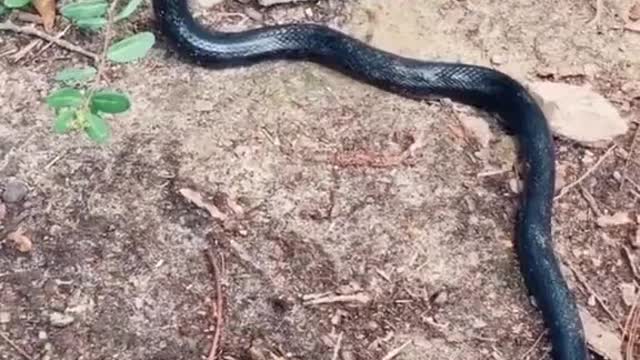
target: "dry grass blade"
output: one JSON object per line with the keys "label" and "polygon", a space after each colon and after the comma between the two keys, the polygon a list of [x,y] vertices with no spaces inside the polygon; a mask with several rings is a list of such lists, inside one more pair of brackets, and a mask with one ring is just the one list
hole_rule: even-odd
{"label": "dry grass blade", "polygon": [[33,360],[33,357],[32,357],[5,335],[4,333],[0,332],[0,337],[5,341],[17,352],[26,359],[31,360]]}
{"label": "dry grass blade", "polygon": [[224,315],[224,307],[221,280],[222,275],[220,270],[221,266],[219,266],[217,261],[211,250],[207,250],[206,254],[213,270],[213,278],[215,286],[216,295],[215,296],[215,305],[212,306],[212,317],[216,324],[211,348],[207,359],[212,360],[216,359],[216,356],[220,347],[224,321],[223,323]]}
{"label": "dry grass blade", "polygon": [[636,297],[628,316],[624,328],[623,335],[623,339],[627,339],[625,350],[625,360],[635,360],[635,349],[638,344],[639,339],[640,335],[639,333],[640,327],[640,310],[637,305],[640,305],[640,293]]}
{"label": "dry grass blade", "polygon": [[580,184],[592,173],[601,165],[608,156],[612,154],[613,151],[616,147],[616,143],[610,147],[600,159],[590,168],[581,176],[575,181],[561,189],[560,193],[553,200],[558,200],[572,189]]}

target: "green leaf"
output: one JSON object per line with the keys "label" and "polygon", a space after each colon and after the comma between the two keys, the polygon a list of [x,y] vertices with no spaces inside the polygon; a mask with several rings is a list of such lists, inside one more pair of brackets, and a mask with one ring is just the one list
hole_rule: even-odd
{"label": "green leaf", "polygon": [[56,75],[55,79],[58,81],[69,83],[83,82],[88,80],[92,78],[96,75],[97,71],[94,67],[89,66],[82,68],[67,68],[62,70]]}
{"label": "green leaf", "polygon": [[91,18],[95,18],[100,17],[106,14],[108,9],[108,3],[103,0],[90,0],[88,1],[81,1],[68,4],[62,7],[60,11],[63,16],[69,19],[76,20]]}
{"label": "green leaf", "polygon": [[67,132],[71,129],[73,125],[73,121],[75,118],[75,110],[71,108],[62,108],[56,117],[53,128],[54,132],[59,134],[63,134]]}
{"label": "green leaf", "polygon": [[110,46],[107,53],[107,58],[114,62],[122,63],[135,61],[145,56],[147,53],[153,46],[155,42],[155,37],[153,33],[149,32],[142,32],[124,39]]}
{"label": "green leaf", "polygon": [[4,0],[4,6],[6,6],[8,8],[19,8],[23,7],[27,5],[32,1],[30,0]]}
{"label": "green leaf", "polygon": [[63,88],[58,90],[57,90],[48,96],[46,99],[47,104],[52,107],[56,109],[67,107],[76,107],[80,106],[83,102],[83,97],[82,93],[78,90],[73,88]]}
{"label": "green leaf", "polygon": [[78,27],[85,29],[92,30],[99,30],[104,27],[107,23],[108,22],[106,18],[102,17],[91,17],[93,18],[88,18],[80,19],[76,20],[75,23]]}
{"label": "green leaf", "polygon": [[1,16],[8,12],[8,10],[4,5],[0,4],[0,16]]}
{"label": "green leaf", "polygon": [[120,21],[132,15],[142,2],[144,0],[130,0],[124,8],[114,18],[115,21]]}
{"label": "green leaf", "polygon": [[87,126],[85,129],[85,131],[91,139],[99,143],[103,143],[109,138],[111,130],[107,122],[100,116],[96,114],[92,113],[87,113]]}
{"label": "green leaf", "polygon": [[113,91],[98,91],[92,96],[91,101],[91,105],[92,111],[99,111],[105,113],[121,113],[127,111],[131,105],[130,101],[126,95]]}

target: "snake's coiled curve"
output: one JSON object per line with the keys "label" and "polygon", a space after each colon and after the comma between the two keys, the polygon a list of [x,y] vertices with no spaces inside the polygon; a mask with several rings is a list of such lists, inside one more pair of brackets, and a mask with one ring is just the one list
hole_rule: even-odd
{"label": "snake's coiled curve", "polygon": [[552,205],[554,192],[555,164],[554,146],[546,118],[539,107],[522,85],[503,73],[484,67],[464,64],[422,61],[403,57],[374,48],[341,32],[322,26],[313,24],[272,26],[235,33],[216,32],[206,29],[192,17],[186,0],[152,0],[155,16],[161,30],[180,54],[200,65],[206,65],[219,68],[249,65],[266,60],[307,60],[329,67],[351,77],[389,91],[412,98],[430,96],[439,96],[480,108],[497,115],[505,129],[518,137],[522,154],[528,168],[516,229],[517,249],[521,271],[528,289],[535,299],[547,326],[552,346],[552,359],[557,360],[587,360],[588,356],[583,329],[575,301],[564,280],[553,251],[551,232]]}

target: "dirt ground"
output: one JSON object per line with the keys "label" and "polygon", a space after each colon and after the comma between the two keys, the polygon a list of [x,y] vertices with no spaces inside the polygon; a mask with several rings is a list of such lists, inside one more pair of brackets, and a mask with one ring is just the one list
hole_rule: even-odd
{"label": "dirt ground", "polygon": [[[113,87],[129,92],[134,102],[131,112],[113,119],[113,140],[98,147],[80,135],[56,136],[50,131],[52,115],[42,99],[55,85],[51,79],[58,70],[86,59],[45,43],[37,44],[17,62],[13,57],[35,38],[3,32],[0,41],[0,172],[0,189],[21,180],[29,187],[24,199],[5,203],[6,215],[0,223],[0,330],[7,339],[0,339],[0,359],[23,359],[8,340],[34,359],[194,359],[206,356],[212,339],[211,302],[215,299],[214,282],[204,249],[223,257],[224,312],[223,355],[225,359],[331,359],[339,341],[338,359],[379,359],[405,344],[395,359],[543,359],[549,349],[539,316],[526,297],[514,252],[512,234],[518,197],[510,185],[517,176],[510,170],[516,157],[514,142],[492,124],[491,140],[486,147],[462,130],[460,121],[482,115],[447,101],[419,102],[385,93],[312,64],[268,63],[244,69],[216,71],[185,64],[168,51],[161,37],[147,60],[108,71]],[[517,3],[491,0],[365,0],[345,2],[324,0],[265,9],[230,1],[198,14],[220,28],[233,29],[293,21],[315,21],[329,24],[385,49],[413,57],[462,61],[494,66],[521,79],[551,78],[565,82],[591,85],[613,102],[625,118],[640,120],[640,90],[635,97],[624,91],[640,80],[640,34],[622,30],[622,12],[629,3],[606,1],[599,22],[590,24],[596,0],[522,0]],[[635,159],[625,166],[624,152],[614,151],[585,180],[555,203],[554,234],[557,252],[567,270],[567,276],[581,306],[620,335],[615,322],[623,324],[630,308],[621,289],[634,281],[629,261],[640,267],[634,224],[598,228],[595,218],[622,210],[637,216],[640,189],[630,182],[620,191],[620,174],[640,183],[640,165]],[[557,141],[559,187],[570,183],[595,165],[607,148],[588,148],[561,138]],[[179,194],[185,187],[202,194],[228,218],[217,220]],[[33,241],[33,250],[22,254],[5,236],[20,226]],[[153,29],[152,14],[148,2],[129,29]],[[71,31],[64,38],[97,51],[100,40]],[[357,301],[315,304],[304,301],[329,294],[344,296]],[[620,150],[630,148],[637,121],[626,136],[614,140]],[[381,166],[366,165],[373,157]]]}

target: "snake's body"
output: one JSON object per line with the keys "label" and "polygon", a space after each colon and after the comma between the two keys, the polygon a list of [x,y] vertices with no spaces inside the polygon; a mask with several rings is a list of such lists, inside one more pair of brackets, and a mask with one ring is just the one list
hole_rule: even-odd
{"label": "snake's body", "polygon": [[438,96],[481,108],[497,115],[506,129],[517,136],[528,168],[516,229],[517,249],[521,271],[528,289],[535,299],[547,326],[552,346],[552,359],[557,360],[587,360],[588,356],[582,325],[575,301],[563,278],[553,251],[551,232],[552,205],[554,193],[555,163],[554,147],[547,121],[542,111],[522,85],[505,74],[485,67],[455,63],[429,62],[403,57],[377,49],[338,31],[323,26],[310,24],[273,26],[234,33],[217,32],[206,29],[192,17],[186,0],[153,0],[154,13],[160,28],[180,54],[200,65],[206,65],[219,68],[249,65],[266,60],[306,60],[330,67],[352,77],[391,92],[413,98],[429,96]]}

